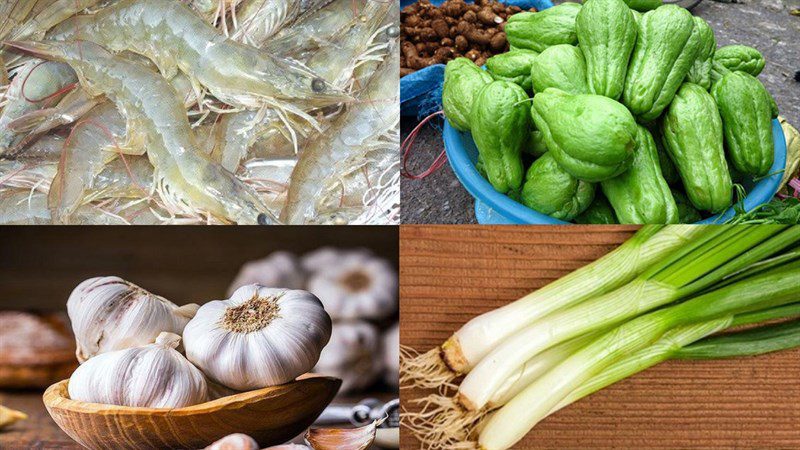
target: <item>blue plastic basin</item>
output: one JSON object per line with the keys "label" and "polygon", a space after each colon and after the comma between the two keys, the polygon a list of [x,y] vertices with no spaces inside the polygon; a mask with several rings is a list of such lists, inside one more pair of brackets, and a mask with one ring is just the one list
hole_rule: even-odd
{"label": "blue plastic basin", "polygon": [[[469,132],[459,132],[446,121],[443,132],[444,143],[448,159],[456,175],[465,188],[475,199],[475,210],[477,221],[482,224],[565,224],[569,223],[551,217],[531,209],[494,190],[490,183],[479,174],[475,167],[478,151]],[[786,162],[786,148],[784,135],[778,120],[773,120],[773,135],[775,147],[775,156],[773,165],[769,173],[774,174],[755,182],[743,183],[749,193],[743,202],[744,210],[749,211],[762,204],[771,200],[779,188]],[[700,224],[724,222],[734,216],[735,211],[730,207],[727,211],[699,222]]]}

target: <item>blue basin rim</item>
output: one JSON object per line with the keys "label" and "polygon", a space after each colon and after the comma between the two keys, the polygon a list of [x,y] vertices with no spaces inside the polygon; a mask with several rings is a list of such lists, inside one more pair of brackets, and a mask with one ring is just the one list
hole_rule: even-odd
{"label": "blue basin rim", "polygon": [[[460,133],[446,121],[443,131],[443,138],[448,160],[459,181],[476,200],[476,215],[480,224],[569,224],[531,209],[494,190],[490,183],[480,175],[475,167],[477,156],[477,149],[469,133]],[[748,196],[744,199],[743,206],[746,211],[750,211],[756,207],[771,200],[780,187],[786,162],[786,147],[784,135],[779,122],[776,118],[773,122],[773,136],[775,147],[775,156],[773,165],[770,171],[770,176],[763,178],[754,184],[750,183]],[[725,212],[697,223],[701,224],[721,223],[736,215],[732,207]]]}

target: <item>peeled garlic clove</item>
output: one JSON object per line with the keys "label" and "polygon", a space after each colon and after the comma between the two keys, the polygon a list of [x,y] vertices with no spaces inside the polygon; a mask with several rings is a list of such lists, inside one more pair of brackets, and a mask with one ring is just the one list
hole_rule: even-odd
{"label": "peeled garlic clove", "polygon": [[207,387],[204,375],[176,350],[181,338],[174,333],[164,332],[157,337],[155,344],[104,353],[88,360],[75,371],[69,381],[68,390],[71,399],[87,402],[136,407],[165,408],[178,408],[203,403],[207,397]]}
{"label": "peeled garlic clove", "polygon": [[308,431],[306,435],[306,441],[316,450],[363,450],[369,447],[375,439],[377,428],[384,420],[375,420],[370,424],[362,427],[346,429],[324,428],[313,428]]}
{"label": "peeled garlic clove", "polygon": [[77,286],[70,295],[67,304],[68,313],[76,339],[77,347],[76,355],[79,361],[83,362],[92,357],[106,352],[141,346],[152,343],[162,331],[180,334],[185,326],[194,315],[200,306],[193,304],[180,307],[162,297],[152,294],[141,288],[118,277],[109,276],[88,279]]}
{"label": "peeled garlic clove", "polygon": [[5,406],[0,405],[0,429],[10,426],[20,421],[27,419],[28,417],[25,413],[5,407]]}
{"label": "peeled garlic clove", "polygon": [[241,433],[236,433],[224,437],[216,441],[209,446],[204,449],[206,450],[259,450],[260,446],[258,444],[252,437]]}
{"label": "peeled garlic clove", "polygon": [[257,285],[248,285],[238,289],[229,300],[212,301],[203,305],[186,327],[183,334],[187,358],[199,368],[212,380],[233,389],[242,390],[256,389],[285,383],[310,370],[316,363],[331,334],[331,321],[318,298],[306,291],[269,288]]}
{"label": "peeled garlic clove", "polygon": [[331,338],[328,344],[324,349],[313,372],[336,377],[342,379],[342,385],[338,394],[343,394],[364,389],[374,383],[383,370],[382,360],[380,356],[381,348],[380,334],[377,327],[367,322],[361,321],[338,321],[333,324]]}
{"label": "peeled garlic clove", "polygon": [[364,319],[379,320],[388,317],[397,310],[397,297],[398,283],[397,272],[387,260],[366,254],[362,251],[340,252],[339,258],[321,267],[309,278],[308,289],[320,298],[326,309],[334,319]]}

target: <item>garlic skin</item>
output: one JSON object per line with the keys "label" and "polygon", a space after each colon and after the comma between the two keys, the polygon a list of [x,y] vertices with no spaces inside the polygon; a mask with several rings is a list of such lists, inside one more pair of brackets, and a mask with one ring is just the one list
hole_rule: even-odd
{"label": "garlic skin", "polygon": [[301,267],[299,259],[292,253],[284,251],[277,251],[270,254],[265,258],[248,262],[243,265],[227,292],[230,297],[236,289],[249,284],[258,284],[264,286],[278,286],[290,289],[300,289],[304,287],[306,276],[305,270]]}
{"label": "garlic skin", "polygon": [[307,372],[316,364],[322,350],[331,336],[331,320],[317,297],[307,291],[269,288],[254,284],[241,287],[227,300],[214,301],[204,304],[185,328],[183,335],[187,358],[199,368],[213,381],[235,390],[250,390],[286,383]]}
{"label": "garlic skin", "polygon": [[367,322],[361,321],[338,321],[334,323],[330,341],[323,351],[319,360],[313,372],[343,379],[339,395],[361,390],[372,385],[382,372],[384,367],[380,356],[381,348],[381,337],[377,327]]}
{"label": "garlic skin", "polygon": [[[362,250],[339,252],[339,257],[334,259],[328,254],[321,254],[315,258],[314,262],[321,265],[309,279],[307,289],[318,296],[334,319],[358,319],[381,320],[393,314],[397,309],[397,301],[398,279],[396,270],[385,260]],[[322,265],[323,260],[327,263]]]}
{"label": "garlic skin", "polygon": [[164,331],[180,334],[185,326],[194,315],[199,305],[191,304],[180,307],[162,297],[150,293],[142,288],[115,276],[89,278],[78,285],[71,294],[67,302],[67,308],[77,346],[76,355],[81,363],[95,356],[106,352],[136,347],[152,343],[160,333]]}
{"label": "garlic skin", "polygon": [[176,334],[165,332],[158,336],[155,343],[139,347],[104,353],[88,360],[73,373],[68,385],[68,392],[71,399],[87,402],[134,407],[165,408],[179,408],[199,404],[207,400],[207,387],[204,375],[176,350],[181,338]]}
{"label": "garlic skin", "polygon": [[399,388],[400,342],[399,323],[396,323],[388,330],[383,334],[383,345],[384,379],[387,384],[395,388]]}

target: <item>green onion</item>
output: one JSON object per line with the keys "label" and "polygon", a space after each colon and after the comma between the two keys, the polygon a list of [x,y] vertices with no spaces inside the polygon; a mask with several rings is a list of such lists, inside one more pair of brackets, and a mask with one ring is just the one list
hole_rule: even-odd
{"label": "green onion", "polygon": [[479,410],[485,407],[497,391],[525,362],[546,349],[580,335],[612,326],[656,308],[693,295],[759,261],[780,252],[800,240],[800,228],[789,228],[778,226],[740,226],[736,227],[712,227],[710,238],[689,244],[664,261],[653,266],[632,282],[616,290],[583,302],[568,309],[558,311],[530,324],[494,348],[464,379],[458,389],[458,401],[469,411]]}
{"label": "green onion", "polygon": [[563,402],[576,390],[616,362],[623,358],[655,343],[666,333],[673,329],[714,320],[733,320],[731,316],[790,304],[797,300],[797,288],[800,284],[800,262],[793,262],[693,298],[684,302],[643,315],[621,325],[576,352],[530,385],[489,418],[480,434],[479,440],[480,448],[487,450],[499,450],[509,448],[520,439],[537,423]]}
{"label": "green onion", "polygon": [[724,231],[723,227],[673,226],[647,225],[619,247],[602,258],[575,271],[510,304],[472,319],[458,330],[439,348],[420,354],[404,347],[401,362],[401,384],[405,387],[439,388],[461,374],[468,372],[499,343],[534,321],[552,313],[613,290],[628,283],[645,270],[677,250],[693,243],[701,243]]}
{"label": "green onion", "polygon": [[[714,359],[747,356],[754,356],[800,346],[800,319],[795,321],[765,326],[720,336],[710,337],[681,349],[673,356],[678,359]],[[800,309],[796,304],[795,308]]]}
{"label": "green onion", "polygon": [[[575,391],[555,409],[558,409],[667,359],[677,358],[686,359],[710,359],[711,353],[705,358],[692,358],[688,355],[694,351],[699,352],[706,342],[714,342],[719,337],[711,337],[703,340],[692,346],[686,346],[712,333],[723,329],[772,320],[800,317],[800,302],[787,305],[738,315],[731,320],[725,318],[671,330],[653,345],[617,363]],[[531,359],[520,372],[510,377],[489,403],[491,410],[502,406],[548,370],[595,338],[597,334],[592,334],[563,343],[544,352]],[[734,334],[745,336],[740,341],[732,342],[728,345],[723,341],[728,352],[739,352],[730,356],[740,356],[753,355],[800,346],[800,342],[789,338],[770,340],[773,336],[768,333],[758,334],[754,330],[768,330],[767,326],[749,331]],[[760,353],[746,353],[748,345],[752,342],[757,342],[760,348],[768,350]],[[798,334],[794,339],[800,339],[800,324],[795,324],[793,332]],[[719,321],[729,325],[718,329]],[[775,334],[783,333],[783,330],[776,329]],[[742,350],[733,350],[734,344]],[[720,350],[716,354],[724,354]]]}

